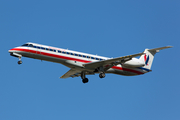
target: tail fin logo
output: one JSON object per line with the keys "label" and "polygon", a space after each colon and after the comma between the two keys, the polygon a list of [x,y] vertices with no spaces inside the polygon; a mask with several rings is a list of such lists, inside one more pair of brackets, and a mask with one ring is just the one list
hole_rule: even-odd
{"label": "tail fin logo", "polygon": [[149,54],[148,57],[145,53],[144,58],[145,64],[148,65],[149,59]]}

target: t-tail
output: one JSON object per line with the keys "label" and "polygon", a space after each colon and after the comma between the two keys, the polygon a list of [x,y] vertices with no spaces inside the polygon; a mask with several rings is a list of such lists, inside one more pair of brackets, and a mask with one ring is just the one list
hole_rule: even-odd
{"label": "t-tail", "polygon": [[153,62],[154,56],[158,51],[159,53],[159,49],[160,50],[168,48],[171,48],[173,46],[164,46],[166,47],[162,47],[153,49],[145,49],[144,54],[145,55],[142,55],[139,59],[145,63],[145,65],[146,66],[142,67],[150,70]]}

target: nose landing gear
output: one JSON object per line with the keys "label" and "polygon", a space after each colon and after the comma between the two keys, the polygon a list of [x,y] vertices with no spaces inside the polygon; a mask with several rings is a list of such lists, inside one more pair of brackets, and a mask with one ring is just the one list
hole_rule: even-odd
{"label": "nose landing gear", "polygon": [[18,57],[19,59],[18,63],[19,65],[22,64],[21,57]]}
{"label": "nose landing gear", "polygon": [[21,60],[19,61],[18,62],[19,65],[23,63],[22,62]]}

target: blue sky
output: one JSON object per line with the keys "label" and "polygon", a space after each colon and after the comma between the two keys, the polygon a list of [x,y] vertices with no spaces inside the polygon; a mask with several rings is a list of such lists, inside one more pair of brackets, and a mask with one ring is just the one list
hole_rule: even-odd
{"label": "blue sky", "polygon": [[[53,0],[50,1],[46,0],[42,1],[36,0],[27,1],[21,0],[8,0],[4,1],[0,1],[0,21],[1,65],[0,69],[1,73],[0,86],[0,120],[47,120],[51,119],[76,120],[107,120],[111,119],[116,120],[157,120],[161,119],[166,120],[180,120],[180,85],[179,68],[180,34],[180,15],[180,1],[176,0],[163,0],[159,1],[155,0],[147,1],[139,0],[135,1],[133,0],[123,1],[115,0],[111,1],[105,0],[93,0],[89,1],[77,0],[76,1],[70,0],[65,1]],[[155,57],[152,68],[152,72],[140,76],[128,77],[110,74],[107,74],[105,79],[100,79],[98,75],[91,76],[87,76],[90,80],[88,84],[83,84],[79,78],[58,79],[70,69],[60,64],[43,61],[27,58],[22,58],[23,64],[21,65],[17,64],[18,59],[10,56],[8,50],[14,47],[22,45],[27,42],[33,42],[63,48],[109,57],[118,57],[136,53],[143,52],[145,48],[154,48],[169,45],[175,46],[172,48],[160,51]]]}

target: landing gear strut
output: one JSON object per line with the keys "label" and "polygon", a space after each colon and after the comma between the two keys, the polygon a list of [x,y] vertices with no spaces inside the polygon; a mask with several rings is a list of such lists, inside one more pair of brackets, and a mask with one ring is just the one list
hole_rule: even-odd
{"label": "landing gear strut", "polygon": [[82,82],[84,83],[88,83],[89,80],[87,80],[89,79],[85,77],[85,72],[82,72],[81,74]]}
{"label": "landing gear strut", "polygon": [[104,78],[105,77],[104,68],[103,66],[102,66],[98,68],[99,73],[100,72],[99,76],[100,78]]}

